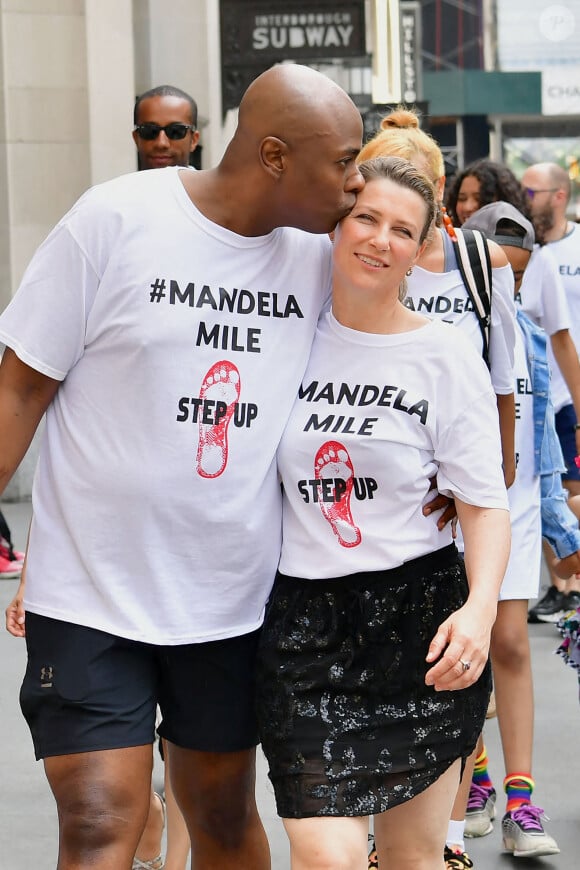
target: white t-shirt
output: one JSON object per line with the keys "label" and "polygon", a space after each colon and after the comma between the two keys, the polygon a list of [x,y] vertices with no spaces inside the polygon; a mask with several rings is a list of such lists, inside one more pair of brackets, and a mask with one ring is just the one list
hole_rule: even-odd
{"label": "white t-shirt", "polygon": [[452,543],[451,529],[439,532],[432,517],[423,517],[422,508],[431,497],[428,480],[436,473],[440,490],[472,504],[507,509],[507,497],[502,472],[496,401],[485,364],[461,331],[435,321],[407,333],[388,335],[365,334],[340,325],[330,312],[321,318],[308,368],[278,451],[278,461],[284,488],[283,542],[280,571],[300,578],[327,578],[356,572],[388,569]]}
{"label": "white t-shirt", "polygon": [[541,546],[540,477],[535,474],[534,455],[533,396],[522,334],[519,327],[516,334],[515,361],[515,391],[516,413],[515,441],[517,468],[515,481],[508,491],[512,539],[511,553],[499,596],[500,600],[528,599],[537,597],[540,579]]}
{"label": "white t-shirt", "polygon": [[32,612],[156,644],[179,644],[241,635],[259,627],[278,561],[281,535],[281,497],[274,457],[306,366],[319,312],[331,289],[331,250],[328,238],[281,227],[264,237],[241,237],[207,220],[192,204],[174,167],[124,176],[89,190],[56,227],[34,256],[17,294],[0,319],[0,338],[27,364],[62,383],[48,411],[33,492],[33,518],[27,570],[26,608]]}
{"label": "white t-shirt", "polygon": [[573,337],[576,344],[580,344],[580,225],[576,223],[568,223],[569,230],[563,238],[555,242],[549,243],[548,247],[558,266],[559,273],[565,289],[571,316]]}
{"label": "white t-shirt", "polygon": [[[563,284],[558,273],[558,268],[553,256],[548,247],[535,245],[522,282],[516,301],[535,323],[543,329],[549,337],[563,329],[570,329],[571,325],[570,313]],[[547,342],[548,361],[552,372],[551,389],[552,399],[556,412],[572,401],[568,389],[553,355],[551,342]]]}
{"label": "white t-shirt", "polygon": [[[556,263],[561,281],[563,285],[570,313],[570,332],[577,350],[580,351],[580,225],[573,223],[569,223],[570,231],[560,240],[549,243],[546,247]],[[555,410],[560,410],[563,405],[572,403],[570,395],[558,369],[554,365],[553,391]],[[567,400],[562,402],[563,395]]]}
{"label": "white t-shirt", "polygon": [[[480,327],[470,297],[455,263],[450,262],[442,273],[428,271],[418,266],[414,267],[412,275],[407,279],[408,289],[405,305],[425,316],[440,319],[460,327],[470,339],[481,355],[483,343]],[[515,315],[513,274],[510,265],[492,269],[492,301],[489,358],[492,384],[497,395],[507,395],[513,392],[514,372]]]}

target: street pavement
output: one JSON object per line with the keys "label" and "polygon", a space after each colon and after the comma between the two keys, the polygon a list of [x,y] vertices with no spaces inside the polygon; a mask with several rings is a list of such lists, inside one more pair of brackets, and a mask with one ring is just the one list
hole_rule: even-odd
{"label": "street pavement", "polygon": [[[516,859],[502,853],[500,823],[496,820],[493,833],[483,838],[466,842],[476,870],[505,870],[516,867],[526,870],[580,867],[580,711],[576,674],[552,653],[559,643],[555,627],[546,624],[529,626],[533,660],[536,700],[536,726],[534,776],[537,784],[534,799],[550,817],[547,827],[560,846],[561,855],[536,859]],[[29,732],[18,707],[18,692],[25,664],[25,643],[0,630],[0,661],[3,666],[0,679],[0,743],[2,750],[0,769],[0,870],[55,870],[57,857],[57,828],[54,802],[44,777],[42,764],[35,762]],[[289,856],[285,833],[275,811],[273,796],[263,756],[259,753],[257,794],[260,810],[270,840],[273,870],[290,870]],[[2,508],[9,522],[17,549],[24,549],[30,513],[30,503],[3,503]],[[485,738],[490,760],[490,772],[500,794],[503,774],[497,719],[486,722]],[[2,613],[16,591],[17,580],[2,580],[0,584],[0,605]],[[156,758],[155,786],[162,788],[161,762]],[[503,813],[501,795],[498,799],[498,818]]]}

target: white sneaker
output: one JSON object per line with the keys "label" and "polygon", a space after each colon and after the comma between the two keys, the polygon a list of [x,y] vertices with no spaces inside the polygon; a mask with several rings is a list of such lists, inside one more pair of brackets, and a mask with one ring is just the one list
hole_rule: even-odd
{"label": "white sneaker", "polygon": [[514,810],[505,814],[502,821],[503,844],[505,849],[516,857],[531,857],[557,854],[561,851],[553,838],[545,832],[540,820],[544,810],[531,804],[523,804]]}
{"label": "white sneaker", "polygon": [[492,787],[485,787],[472,782],[470,788],[469,797],[466,812],[464,836],[469,838],[473,838],[485,836],[493,830],[493,826],[492,822],[495,817],[496,790]]}

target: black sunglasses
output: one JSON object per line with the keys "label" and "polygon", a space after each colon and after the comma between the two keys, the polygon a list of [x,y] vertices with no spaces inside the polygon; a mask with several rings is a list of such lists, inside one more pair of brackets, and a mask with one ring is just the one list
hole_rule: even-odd
{"label": "black sunglasses", "polygon": [[187,135],[188,131],[195,131],[195,126],[175,122],[163,126],[153,123],[145,123],[138,125],[134,128],[138,133],[139,137],[147,141],[151,141],[156,139],[162,131],[166,134],[167,138],[171,140],[181,140]]}

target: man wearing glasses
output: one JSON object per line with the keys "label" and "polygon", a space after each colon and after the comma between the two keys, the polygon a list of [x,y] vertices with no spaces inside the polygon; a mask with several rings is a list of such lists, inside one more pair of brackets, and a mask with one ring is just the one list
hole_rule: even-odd
{"label": "man wearing glasses", "polygon": [[139,171],[170,166],[189,166],[190,156],[196,149],[199,139],[197,128],[197,106],[195,101],[190,95],[178,88],[168,85],[162,85],[147,91],[136,99],[134,110],[134,129],[132,134],[137,148]]}

